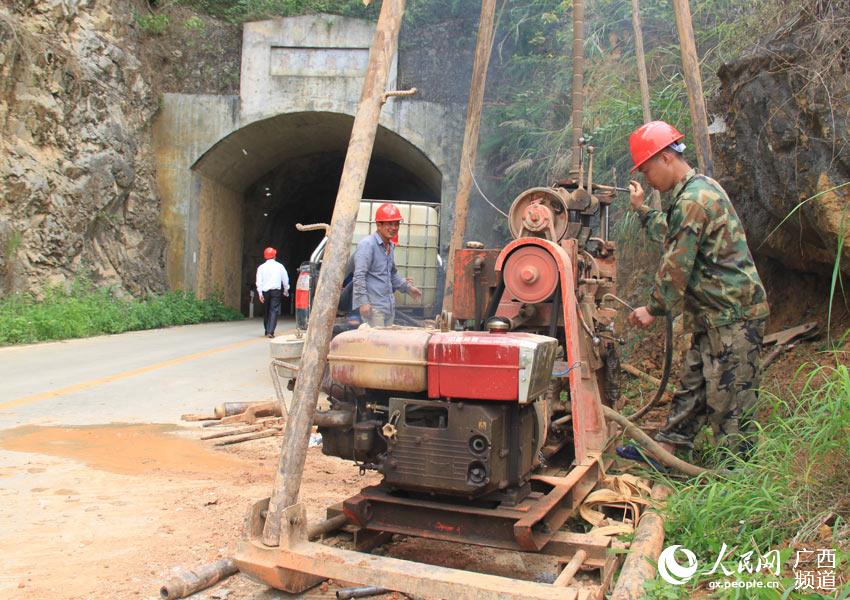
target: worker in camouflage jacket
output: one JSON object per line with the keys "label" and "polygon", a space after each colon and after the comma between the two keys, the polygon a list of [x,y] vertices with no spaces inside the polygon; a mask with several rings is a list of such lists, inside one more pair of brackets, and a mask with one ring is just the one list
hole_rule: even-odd
{"label": "worker in camouflage jacket", "polygon": [[666,212],[644,205],[645,192],[638,181],[630,181],[630,202],[652,240],[663,241],[664,251],[647,304],[636,309],[629,316],[630,324],[643,328],[650,326],[656,317],[675,312],[683,304],[685,332],[693,332],[692,344],[685,357],[681,378],[666,425],[655,438],[670,450],[677,446],[692,448],[695,436],[704,425],[710,425],[720,445],[744,456],[752,444],[755,432],[754,414],[760,375],[760,354],[766,319],[769,313],[765,290],[748,247],[743,226],[727,194],[715,180],[695,172],[683,158],[683,135],[667,123],[656,121],[641,126],[630,136],[630,149],[636,170],[641,172],[651,187],[670,194]]}

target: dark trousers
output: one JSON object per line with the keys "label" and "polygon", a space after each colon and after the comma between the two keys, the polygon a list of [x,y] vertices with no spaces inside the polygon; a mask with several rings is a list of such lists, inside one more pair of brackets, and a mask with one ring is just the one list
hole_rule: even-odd
{"label": "dark trousers", "polygon": [[266,309],[264,319],[265,335],[273,334],[277,325],[277,321],[281,306],[282,296],[282,290],[278,289],[274,289],[263,292]]}

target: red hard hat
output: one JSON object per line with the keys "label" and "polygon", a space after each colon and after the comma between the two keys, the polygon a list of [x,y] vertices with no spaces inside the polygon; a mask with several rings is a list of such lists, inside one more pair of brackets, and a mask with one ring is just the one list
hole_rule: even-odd
{"label": "red hard hat", "polygon": [[276,249],[275,249],[271,247],[268,247],[264,249],[263,255],[265,259],[272,259],[276,257]]}
{"label": "red hard hat", "polygon": [[652,121],[641,126],[630,135],[629,142],[630,151],[634,165],[630,172],[634,172],[644,163],[666,147],[684,138],[683,134],[667,123],[662,121]]}
{"label": "red hard hat", "polygon": [[394,205],[390,203],[384,203],[378,207],[375,217],[375,222],[381,222],[396,221],[401,222],[403,219],[399,209]]}

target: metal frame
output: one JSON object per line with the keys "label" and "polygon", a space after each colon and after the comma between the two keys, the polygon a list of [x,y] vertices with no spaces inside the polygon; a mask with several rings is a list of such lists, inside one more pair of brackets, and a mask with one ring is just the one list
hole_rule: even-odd
{"label": "metal frame", "polygon": [[[489,598],[503,600],[602,600],[619,563],[618,556],[610,552],[612,541],[608,538],[577,534],[559,533],[550,545],[562,558],[561,562],[567,562],[581,550],[587,557],[583,566],[601,569],[601,586],[594,588],[582,588],[527,581],[369,554],[308,541],[306,508],[300,503],[284,509],[281,521],[280,544],[277,548],[263,545],[262,535],[268,499],[253,504],[247,516],[245,536],[238,546],[235,561],[241,572],[256,580],[288,593],[302,593],[326,579],[386,588],[416,597],[447,598],[454,600],[480,600]],[[376,539],[387,534],[376,534]]]}
{"label": "metal frame", "polygon": [[599,463],[575,467],[565,478],[537,475],[530,478],[532,493],[514,506],[502,504],[494,508],[490,508],[406,498],[391,495],[378,486],[369,487],[342,503],[344,512],[351,522],[363,528],[426,538],[514,550],[533,552],[541,551],[575,512],[599,479]]}

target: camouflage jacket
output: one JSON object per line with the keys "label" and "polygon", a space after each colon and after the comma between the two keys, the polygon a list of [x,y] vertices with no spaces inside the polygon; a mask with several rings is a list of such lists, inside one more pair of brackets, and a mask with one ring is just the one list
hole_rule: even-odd
{"label": "camouflage jacket", "polygon": [[701,331],[745,320],[764,318],[769,314],[766,293],[748,247],[743,226],[728,196],[718,183],[692,169],[672,190],[672,201],[666,213],[644,205],[637,210],[651,240],[664,241],[664,252],[647,307],[651,315],[660,316],[675,309],[680,300],[684,300],[685,331]]}

